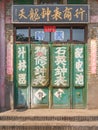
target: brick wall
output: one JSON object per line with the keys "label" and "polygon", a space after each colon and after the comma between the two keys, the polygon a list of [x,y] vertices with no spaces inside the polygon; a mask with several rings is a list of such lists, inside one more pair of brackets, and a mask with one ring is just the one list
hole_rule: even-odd
{"label": "brick wall", "polygon": [[[97,108],[98,110],[98,101],[97,103],[98,95],[98,19],[97,21],[98,17],[98,1],[96,0],[89,0],[90,8],[90,23],[88,25],[88,92],[87,96],[88,98],[88,102],[87,104],[89,109],[93,109]],[[92,74],[91,71],[91,48],[92,50],[91,45],[91,39],[92,39],[94,38],[96,39],[97,47],[97,60],[96,58],[97,62],[97,67],[96,74]]]}
{"label": "brick wall", "polygon": [[10,54],[10,52],[7,53],[7,49],[10,45],[13,46],[13,25],[11,20],[12,18],[11,19],[12,14],[11,16],[12,12],[12,8],[13,0],[7,0],[6,5],[6,20],[5,18],[6,22],[5,28],[6,32],[5,30],[6,34],[5,32],[6,42],[5,40],[6,44],[6,61],[5,59],[6,63],[6,96],[5,100],[6,104],[6,108],[12,108],[13,110],[13,96],[14,98],[13,93],[13,86],[14,88],[13,83],[13,74],[9,73],[8,74],[8,70],[9,72],[8,67],[11,66],[11,61],[8,66],[8,60],[7,62],[8,57],[13,59],[13,53],[12,49]]}
{"label": "brick wall", "polygon": [[0,109],[1,111],[4,107],[5,109],[5,0],[2,0],[0,3]]}

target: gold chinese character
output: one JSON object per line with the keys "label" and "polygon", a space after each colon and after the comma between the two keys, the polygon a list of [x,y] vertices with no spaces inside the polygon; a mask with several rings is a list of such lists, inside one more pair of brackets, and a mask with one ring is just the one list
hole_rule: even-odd
{"label": "gold chinese character", "polygon": [[76,11],[74,12],[76,12],[74,16],[77,18],[79,18],[79,14],[80,15],[82,22],[83,20],[83,16],[85,12],[85,9],[84,11],[81,7],[80,9],[76,9]]}
{"label": "gold chinese character", "polygon": [[70,22],[72,19],[72,13],[71,12],[72,8],[71,8],[65,7],[67,8],[63,11],[64,13],[64,19],[66,19],[67,18]]}
{"label": "gold chinese character", "polygon": [[61,14],[63,13],[61,12],[60,12],[58,7],[56,7],[55,11],[54,9],[54,14],[52,16],[54,20],[55,18],[56,22],[58,19],[62,19]]}
{"label": "gold chinese character", "polygon": [[47,9],[43,8],[42,9],[42,13],[41,13],[43,20],[46,16],[47,17],[47,21],[49,21],[49,17],[51,13],[51,11],[48,7]]}
{"label": "gold chinese character", "polygon": [[21,18],[27,19],[27,17],[25,15],[25,10],[23,9],[21,9],[18,16],[19,16],[19,19],[23,19]]}
{"label": "gold chinese character", "polygon": [[29,15],[27,16],[30,17],[30,20],[35,21],[39,20],[40,18],[38,12],[39,10],[36,8],[35,10],[31,8],[30,11]]}

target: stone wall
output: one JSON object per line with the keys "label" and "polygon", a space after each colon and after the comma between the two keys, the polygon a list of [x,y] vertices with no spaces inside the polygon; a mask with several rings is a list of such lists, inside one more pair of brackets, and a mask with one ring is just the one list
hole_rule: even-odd
{"label": "stone wall", "polygon": [[[98,95],[98,1],[96,0],[89,0],[90,8],[90,23],[88,25],[88,91],[87,98],[88,96],[88,101],[87,105],[89,109],[98,109],[98,101],[97,103]],[[92,74],[91,71],[91,48],[92,50],[91,45],[91,40],[94,39],[96,40],[97,48],[97,55],[96,60],[97,60],[96,64],[97,68],[96,70],[96,74]]]}
{"label": "stone wall", "polygon": [[0,1],[0,110],[3,110],[5,107],[5,47],[6,49],[5,44],[5,0],[1,0],[3,1]]}
{"label": "stone wall", "polygon": [[11,16],[12,12],[12,8],[13,0],[7,0],[6,5],[6,23],[5,28],[6,32],[5,30],[6,34],[5,32],[6,42],[6,61],[5,59],[6,63],[6,80],[5,78],[6,82],[6,96],[5,100],[6,104],[6,108],[12,108],[13,110],[13,97],[14,99],[13,92],[13,86],[14,88],[13,83],[13,36],[14,38],[13,31],[13,25],[11,20],[12,18],[11,19],[12,14]]}

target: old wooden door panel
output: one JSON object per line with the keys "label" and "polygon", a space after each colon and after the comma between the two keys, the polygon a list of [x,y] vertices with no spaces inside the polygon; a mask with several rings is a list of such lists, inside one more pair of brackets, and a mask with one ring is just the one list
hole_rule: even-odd
{"label": "old wooden door panel", "polygon": [[85,108],[86,100],[86,76],[87,78],[86,73],[86,66],[87,62],[86,55],[86,45],[82,44],[75,44],[77,45],[72,45],[71,48],[72,52],[71,52],[72,54],[71,55],[73,60],[72,61],[72,103],[73,101],[72,107],[75,108]]}
{"label": "old wooden door panel", "polygon": [[69,47],[68,45],[58,44],[53,44],[51,48],[51,86],[54,87],[69,87]]}
{"label": "old wooden door panel", "polygon": [[18,100],[17,105],[18,107],[22,107],[25,106],[23,107],[29,106],[29,102],[28,98],[29,92],[27,89],[23,88],[18,88]]}
{"label": "old wooden door panel", "polygon": [[53,95],[53,99],[52,97],[53,102],[52,103],[52,107],[57,108],[70,108],[70,88],[53,88],[53,93],[52,91]]}
{"label": "old wooden door panel", "polygon": [[38,107],[42,108],[40,107],[49,107],[49,88],[31,88],[32,92],[31,99],[31,107],[33,108]]}
{"label": "old wooden door panel", "polygon": [[52,96],[52,107],[59,108],[70,108],[70,100],[71,96],[69,95],[72,93],[70,93],[69,74],[69,67],[70,69],[69,60],[69,45],[61,44],[53,44],[51,48],[51,80]]}
{"label": "old wooden door panel", "polygon": [[49,105],[49,45],[47,44],[31,44],[31,107],[48,107]]}
{"label": "old wooden door panel", "polygon": [[[87,66],[86,59],[86,45],[78,44],[73,45],[59,44],[51,44],[53,45],[45,44],[30,44],[32,45],[24,44],[17,44],[15,49],[15,53],[14,58],[15,59],[14,64],[15,68],[14,69],[15,92],[15,106],[21,106],[30,107],[30,102],[32,108],[36,108],[47,107],[51,106],[53,108],[85,108],[86,102],[86,72],[86,64]],[[30,48],[31,46],[31,50],[30,52]],[[25,74],[25,76],[22,75]]]}
{"label": "old wooden door panel", "polygon": [[31,86],[34,87],[44,87],[48,85],[49,85],[49,46],[44,44],[31,44]]}
{"label": "old wooden door panel", "polygon": [[28,85],[28,72],[27,74],[28,70],[28,60],[26,59],[30,58],[28,56],[28,46],[25,44],[16,44],[16,78],[17,84],[18,86],[27,87]]}
{"label": "old wooden door panel", "polygon": [[14,91],[15,95],[15,107],[30,107],[30,103],[29,105],[30,99],[30,74],[29,76],[30,72],[30,45],[28,44],[15,44],[14,54],[15,52],[14,59],[14,68],[15,66],[14,71],[15,69],[14,73],[14,77],[15,87]]}

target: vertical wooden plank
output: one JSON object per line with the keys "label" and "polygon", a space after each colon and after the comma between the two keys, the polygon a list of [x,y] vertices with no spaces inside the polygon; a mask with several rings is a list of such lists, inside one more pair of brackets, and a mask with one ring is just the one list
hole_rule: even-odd
{"label": "vertical wooden plank", "polygon": [[74,86],[77,87],[81,87],[82,86],[83,88],[84,84],[84,61],[85,63],[84,54],[84,45],[79,45],[81,44],[73,46],[74,48],[74,59],[73,57],[74,62],[74,66],[73,70],[74,74]]}
{"label": "vertical wooden plank", "polygon": [[28,63],[27,59],[29,58],[28,55],[28,49],[26,44],[17,44],[16,47],[16,69],[17,73],[16,71],[17,82],[18,86],[23,86],[21,87],[26,86],[28,85]]}
{"label": "vertical wooden plank", "polygon": [[53,46],[52,44],[51,51],[51,81],[52,95],[51,99],[53,101],[51,101],[53,109],[54,108],[70,108],[70,92],[69,77],[69,70],[70,66],[69,61],[69,45],[59,44],[54,44]]}
{"label": "vertical wooden plank", "polygon": [[72,95],[73,101],[72,99],[73,103],[73,108],[84,108],[85,106],[86,91],[85,80],[85,61],[86,63],[85,58],[85,45],[79,44],[75,45],[72,45],[72,58],[73,56],[72,65],[72,78],[73,76],[72,81]]}
{"label": "vertical wooden plank", "polygon": [[67,45],[63,45],[59,44],[61,45],[53,45],[51,50],[52,54],[50,55],[52,55],[51,64],[51,72],[52,70],[51,77],[51,86],[58,87],[69,87],[69,46]]}
{"label": "vertical wooden plank", "polygon": [[49,87],[48,89],[49,81],[49,45],[43,44],[31,44],[31,107],[48,107],[49,105]]}
{"label": "vertical wooden plank", "polygon": [[36,108],[40,107],[41,108],[47,108],[49,105],[49,88],[45,87],[44,88],[40,87],[41,88],[32,88],[31,91],[32,89],[31,100],[31,107],[34,108],[35,107]]}
{"label": "vertical wooden plank", "polygon": [[4,108],[5,106],[5,0],[2,0],[0,3],[0,104],[1,108]]}
{"label": "vertical wooden plank", "polygon": [[88,51],[87,44],[84,45],[85,49],[84,48],[85,56],[85,73],[84,71],[85,77],[85,83],[84,96],[84,106],[86,109],[87,101],[87,84],[88,74],[87,76],[88,70],[88,54],[87,49]]}
{"label": "vertical wooden plank", "polygon": [[32,44],[31,47],[31,86],[34,87],[44,87],[49,85],[49,47],[48,45],[40,44]]}
{"label": "vertical wooden plank", "polygon": [[52,88],[53,94],[53,107],[56,108],[70,108],[70,88]]}
{"label": "vertical wooden plank", "polygon": [[[29,107],[30,109],[30,45],[28,44],[17,44],[13,46],[15,47],[14,51],[14,79],[15,85],[14,83],[15,87],[14,85],[15,89],[14,94],[15,107]],[[25,79],[24,76],[20,76],[19,78],[19,75],[23,74],[21,75],[25,74]]]}

